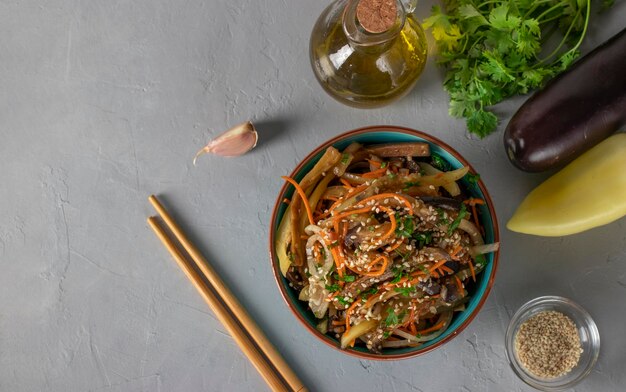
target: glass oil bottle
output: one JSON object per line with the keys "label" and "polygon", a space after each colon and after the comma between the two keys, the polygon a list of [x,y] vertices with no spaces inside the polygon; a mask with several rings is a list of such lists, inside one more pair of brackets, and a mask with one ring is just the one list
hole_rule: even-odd
{"label": "glass oil bottle", "polygon": [[320,16],[314,27],[310,41],[310,57],[315,76],[326,92],[339,101],[350,106],[362,108],[370,108],[384,106],[400,98],[409,92],[415,84],[423,70],[427,59],[427,44],[423,30],[413,13],[416,1],[386,0],[335,0]]}

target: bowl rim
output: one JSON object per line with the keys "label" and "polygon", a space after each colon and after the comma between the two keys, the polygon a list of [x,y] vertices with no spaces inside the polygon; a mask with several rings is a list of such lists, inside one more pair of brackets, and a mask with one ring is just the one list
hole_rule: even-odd
{"label": "bowl rim", "polygon": [[[498,267],[499,250],[494,253],[492,264],[492,271],[489,277],[485,291],[474,310],[464,322],[455,330],[437,343],[422,349],[400,354],[384,354],[364,353],[349,349],[342,349],[329,338],[323,335],[307,322],[300,313],[293,308],[285,288],[281,283],[282,275],[275,260],[274,244],[275,240],[274,228],[276,223],[278,213],[282,200],[281,196],[286,192],[289,184],[285,182],[280,189],[272,212],[269,230],[269,259],[274,278],[282,297],[291,313],[319,340],[338,351],[362,359],[385,361],[405,359],[425,354],[432,351],[453,339],[470,324],[482,308],[492,288]],[[424,132],[407,127],[383,125],[375,125],[355,129],[339,134],[324,142],[302,159],[290,174],[292,178],[313,158],[323,150],[346,138],[373,132],[395,132],[419,137],[444,149],[460,162],[474,172],[473,166],[451,146],[435,137]],[[477,184],[485,198],[493,226],[494,242],[500,242],[499,227],[493,202],[481,178],[479,178]]]}
{"label": "bowl rim", "polygon": [[[595,321],[588,311],[576,302],[569,298],[557,295],[543,295],[526,301],[513,315],[510,320],[505,333],[505,353],[510,366],[515,374],[524,382],[528,385],[536,389],[544,391],[562,391],[571,388],[579,383],[588,376],[595,366],[598,359],[601,347],[601,338]],[[514,344],[517,331],[523,322],[527,320],[530,313],[537,308],[546,306],[558,311],[565,308],[582,317],[583,323],[578,323],[577,317],[573,320],[578,328],[586,329],[591,339],[589,339],[592,349],[590,354],[591,358],[588,362],[586,367],[581,370],[580,373],[570,380],[564,379],[557,383],[553,381],[544,380],[534,375],[525,369],[523,365],[517,360]]]}

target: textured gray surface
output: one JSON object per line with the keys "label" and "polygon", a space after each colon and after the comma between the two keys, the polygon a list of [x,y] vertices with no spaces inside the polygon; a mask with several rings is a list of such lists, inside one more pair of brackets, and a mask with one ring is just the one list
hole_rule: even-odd
{"label": "textured gray surface", "polygon": [[[388,391],[529,391],[510,370],[503,349],[504,332],[512,312],[526,300],[544,294],[567,295],[584,306],[597,321],[603,344],[597,368],[576,390],[597,391],[624,390],[626,354],[626,220],[574,236],[550,239],[519,235],[502,230],[502,251],[496,286],[475,321],[455,340],[427,356],[393,363],[361,361],[320,344],[294,318],[283,303],[270,272],[267,251],[268,223],[281,175],[287,174],[312,148],[341,131],[372,124],[404,125],[427,131],[454,146],[477,168],[490,190],[503,225],[526,193],[547,176],[522,174],[508,163],[501,147],[501,133],[479,142],[465,135],[463,123],[449,118],[439,72],[430,59],[426,72],[411,95],[388,108],[366,111],[344,107],[327,97],[313,79],[307,53],[309,30],[327,2],[262,0],[239,1],[162,1],[0,0],[0,391],[260,391],[267,387],[148,228],[144,220],[151,212],[146,199],[150,193],[160,194],[263,329],[313,391],[357,390]],[[257,149],[239,159],[204,158],[193,168],[190,158],[211,136],[247,118],[257,122],[261,140]],[[626,8],[622,1],[610,13],[595,17],[584,51],[622,29]],[[513,99],[500,107],[507,119],[523,100]],[[417,14],[425,16],[432,2],[421,3]]]}

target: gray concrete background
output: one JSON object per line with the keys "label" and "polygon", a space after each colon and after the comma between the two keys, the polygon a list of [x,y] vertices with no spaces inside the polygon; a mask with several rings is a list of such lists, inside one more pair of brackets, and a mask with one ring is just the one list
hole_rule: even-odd
{"label": "gray concrete background", "polygon": [[[430,355],[398,362],[373,362],[352,358],[317,342],[288,311],[274,283],[268,260],[268,222],[281,180],[312,148],[342,131],[373,124],[403,125],[427,131],[452,145],[476,167],[492,194],[502,227],[524,196],[546,176],[521,173],[509,165],[501,146],[502,131],[482,141],[466,136],[463,123],[447,116],[447,97],[441,87],[442,77],[432,61],[412,94],[388,108],[365,111],[348,108],[330,99],[316,83],[309,66],[307,50],[310,29],[327,1],[161,1],[0,0],[0,291],[0,391],[260,391],[268,388],[146,225],[145,218],[153,212],[145,199],[152,193],[159,194],[284,356],[312,391],[529,391],[510,369],[504,354],[504,332],[511,314],[525,301],[545,293],[568,296],[583,305],[597,321],[603,345],[597,367],[576,391],[618,391],[626,385],[626,220],[566,238],[539,238],[502,231],[502,252],[495,287],[475,321],[458,337]],[[261,142],[251,153],[238,159],[202,158],[196,168],[190,163],[195,152],[214,135],[247,118],[257,122]],[[624,28],[626,5],[619,1],[610,13],[594,15],[584,52]],[[523,100],[514,98],[497,108],[506,122]],[[417,12],[425,17],[433,1],[422,1]]]}

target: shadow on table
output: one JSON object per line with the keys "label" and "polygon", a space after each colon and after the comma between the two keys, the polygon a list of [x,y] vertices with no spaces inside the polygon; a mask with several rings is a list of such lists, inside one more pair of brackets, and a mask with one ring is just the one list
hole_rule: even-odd
{"label": "shadow on table", "polygon": [[263,146],[264,147],[269,144],[270,144],[272,140],[283,134],[292,126],[295,121],[294,119],[285,117],[277,117],[277,118],[268,120],[256,121],[255,120],[254,125],[259,134],[259,139],[257,147]]}

